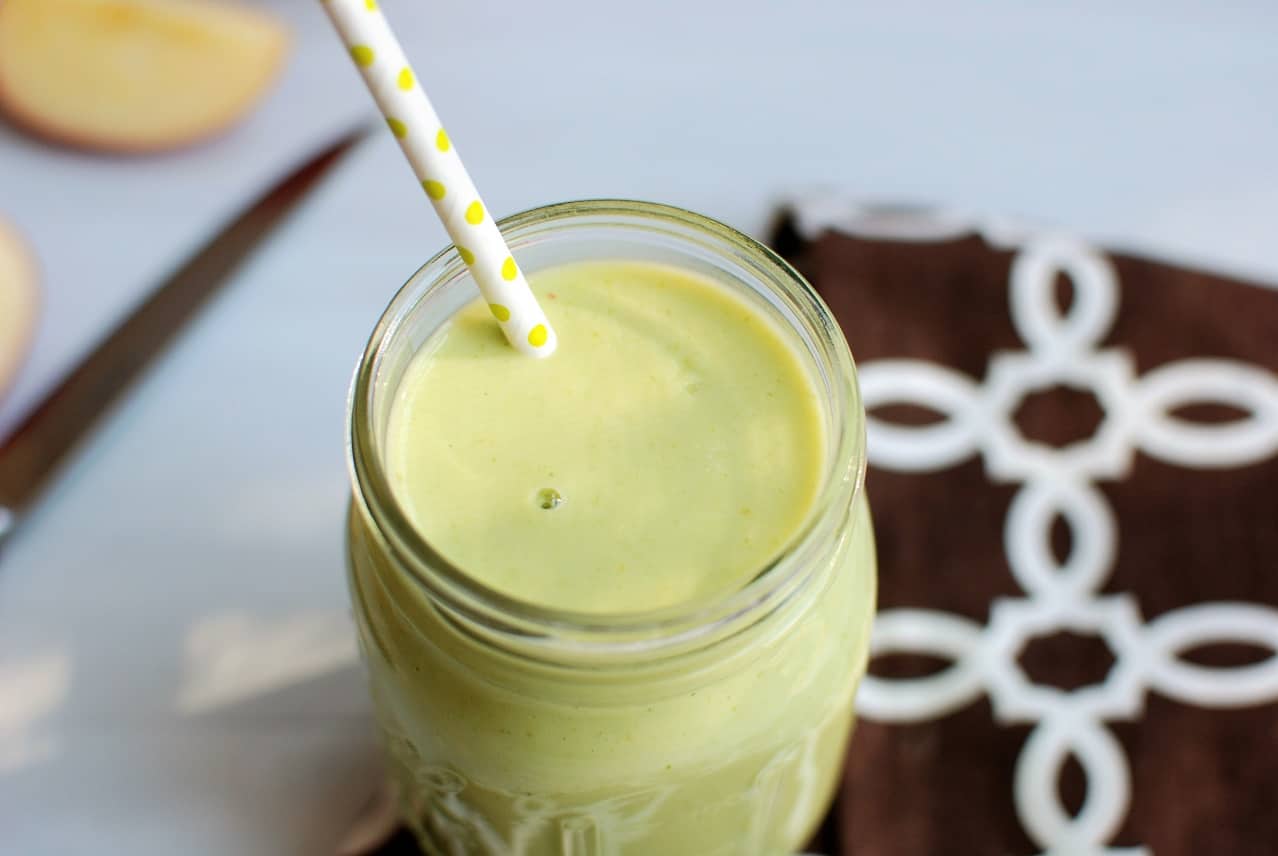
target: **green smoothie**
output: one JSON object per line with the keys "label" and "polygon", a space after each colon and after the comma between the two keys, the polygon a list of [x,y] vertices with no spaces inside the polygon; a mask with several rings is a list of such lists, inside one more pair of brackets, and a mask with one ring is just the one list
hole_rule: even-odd
{"label": "green smoothie", "polygon": [[414,523],[445,557],[494,588],[523,600],[564,609],[604,613],[635,612],[679,605],[741,587],[779,553],[808,516],[820,486],[825,460],[824,418],[812,380],[776,326],[727,290],[678,268],[638,262],[589,262],[543,270],[531,280],[563,343],[551,360],[527,360],[507,345],[482,302],[463,310],[423,348],[402,382],[391,414],[387,464],[392,484]]}
{"label": "green smoothie", "polygon": [[[506,344],[483,303],[470,304],[434,330],[403,370],[392,393],[381,458],[392,493],[413,526],[444,559],[487,588],[518,601],[607,619],[722,602],[784,555],[814,517],[827,482],[845,472],[832,465],[831,415],[794,333],[718,282],[683,267],[619,260],[575,262],[532,272],[530,280],[559,337],[559,351],[546,361],[522,357]],[[801,848],[830,802],[849,732],[856,684],[865,667],[874,594],[874,552],[865,495],[856,489],[806,558],[807,582],[723,638],[645,659],[623,655],[562,662],[521,653],[520,634],[455,611],[409,574],[358,494],[349,520],[352,590],[377,716],[404,814],[428,854],[513,856],[779,856]]]}

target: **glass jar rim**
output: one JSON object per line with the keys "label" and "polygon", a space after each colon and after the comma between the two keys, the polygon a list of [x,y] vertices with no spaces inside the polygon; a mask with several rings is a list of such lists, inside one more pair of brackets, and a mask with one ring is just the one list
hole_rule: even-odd
{"label": "glass jar rim", "polygon": [[355,372],[348,399],[347,461],[356,501],[391,554],[435,602],[485,636],[519,640],[525,646],[603,655],[622,653],[644,654],[705,643],[740,632],[789,599],[807,580],[824,543],[838,536],[864,486],[864,418],[848,418],[861,412],[854,364],[841,330],[821,298],[793,267],[764,245],[730,226],[675,206],[622,199],[599,199],[557,203],[530,209],[499,220],[498,227],[511,243],[530,229],[612,217],[609,227],[657,223],[685,230],[716,242],[716,251],[737,251],[737,260],[748,259],[762,282],[775,294],[786,298],[819,353],[812,355],[830,365],[826,402],[837,428],[821,490],[803,525],[784,550],[740,588],[697,602],[641,612],[602,614],[561,609],[519,599],[486,585],[445,558],[411,522],[394,495],[377,446],[374,403],[381,357],[407,317],[464,264],[451,244],[421,266],[397,292],[374,328]]}

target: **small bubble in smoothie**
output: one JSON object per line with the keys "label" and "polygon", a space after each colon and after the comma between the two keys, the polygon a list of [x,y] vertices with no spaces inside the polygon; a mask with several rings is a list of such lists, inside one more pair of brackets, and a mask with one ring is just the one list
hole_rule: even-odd
{"label": "small bubble in smoothie", "polygon": [[553,510],[558,508],[566,501],[560,493],[555,488],[544,488],[537,492],[537,503],[539,507],[545,510]]}

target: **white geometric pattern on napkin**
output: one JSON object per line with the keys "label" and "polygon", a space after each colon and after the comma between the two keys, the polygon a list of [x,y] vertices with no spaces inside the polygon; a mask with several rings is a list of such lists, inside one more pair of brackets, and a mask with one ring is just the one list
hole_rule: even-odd
{"label": "white geometric pattern on napkin", "polygon": [[[987,693],[998,722],[1035,724],[1015,766],[1013,800],[1021,824],[1046,856],[1150,856],[1149,847],[1117,848],[1107,845],[1124,820],[1131,795],[1131,775],[1122,748],[1105,721],[1140,719],[1148,690],[1184,703],[1205,707],[1235,707],[1278,701],[1278,610],[1255,604],[1222,602],[1190,605],[1144,623],[1135,595],[1098,595],[1114,565],[1119,522],[1093,481],[1126,477],[1136,449],[1165,462],[1193,468],[1238,467],[1278,454],[1278,378],[1265,369],[1225,359],[1184,359],[1136,377],[1132,358],[1123,348],[1098,348],[1117,311],[1119,287],[1114,269],[1103,255],[1075,240],[1052,234],[1027,237],[1011,268],[1009,298],[1012,321],[1028,349],[993,354],[982,382],[935,363],[904,359],[877,360],[859,368],[866,411],[889,404],[915,404],[943,414],[943,421],[915,428],[867,416],[869,460],[878,468],[908,472],[942,471],[979,453],[990,481],[1022,484],[1007,512],[1003,539],[1008,562],[1026,598],[996,598],[984,627],[963,616],[925,609],[897,609],[880,612],[873,634],[873,654],[922,653],[953,661],[947,669],[923,678],[887,679],[867,675],[858,698],[859,713],[870,720],[909,723],[946,716]],[[1115,663],[1103,683],[1069,691],[1033,683],[1016,661],[1029,639],[1059,631],[1095,633],[1111,648]],[[1092,391],[1105,414],[1090,440],[1056,449],[1024,439],[1012,416],[1024,395],[1060,384]],[[1208,668],[1179,659],[1183,652],[1216,641],[1258,645],[1275,652],[1262,662],[1235,668]],[[1087,793],[1078,815],[1071,816],[1060,800],[1057,783],[1062,765],[1072,753],[1084,772]],[[1249,414],[1238,421],[1208,425],[1172,417],[1178,407],[1201,403],[1228,404]],[[1072,547],[1062,564],[1049,547],[1052,523],[1058,515],[1070,529]],[[1057,308],[1053,288],[1059,272],[1068,277],[1074,290],[1071,306],[1063,316]]]}

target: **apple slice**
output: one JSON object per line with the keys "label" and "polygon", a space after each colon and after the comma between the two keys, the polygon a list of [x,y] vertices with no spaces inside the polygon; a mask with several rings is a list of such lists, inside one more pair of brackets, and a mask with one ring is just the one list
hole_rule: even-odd
{"label": "apple slice", "polygon": [[232,125],[260,99],[281,68],[288,41],[285,30],[271,18],[248,8],[205,0],[0,0],[0,106],[14,121],[47,138],[74,145],[117,152],[146,152],[173,148],[196,142]]}
{"label": "apple slice", "polygon": [[25,356],[35,331],[39,304],[35,263],[25,243],[14,230],[0,220],[0,396],[10,387]]}

